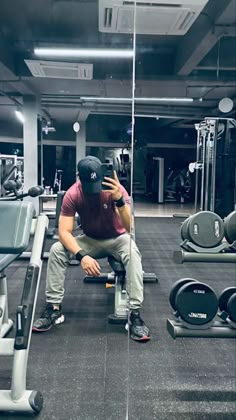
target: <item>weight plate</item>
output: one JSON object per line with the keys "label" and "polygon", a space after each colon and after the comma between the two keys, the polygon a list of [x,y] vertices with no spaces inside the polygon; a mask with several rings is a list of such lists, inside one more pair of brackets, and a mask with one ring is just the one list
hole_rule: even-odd
{"label": "weight plate", "polygon": [[236,293],[236,287],[229,287],[225,289],[224,289],[220,295],[218,301],[218,305],[221,312],[223,311],[227,311],[227,305],[229,300],[234,293]]}
{"label": "weight plate", "polygon": [[236,293],[234,293],[230,298],[227,305],[227,311],[229,315],[229,317],[232,321],[236,323]]}
{"label": "weight plate", "polygon": [[188,236],[188,224],[191,217],[192,216],[188,217],[189,218],[185,219],[181,226],[181,236],[182,240],[189,239]]}
{"label": "weight plate", "polygon": [[194,282],[187,284],[183,285],[179,290],[176,296],[175,304],[181,318],[185,321],[190,324],[199,326],[204,325],[211,321],[215,316],[217,312],[218,308],[218,300],[216,295],[214,291],[211,287],[206,284],[198,282]]}
{"label": "weight plate", "polygon": [[231,244],[235,241],[236,241],[236,211],[233,211],[225,218],[224,223],[224,231],[226,240]]}
{"label": "weight plate", "polygon": [[194,214],[189,221],[188,226],[188,232],[189,240],[198,246],[205,248],[211,248],[217,246],[222,240],[224,236],[224,224],[222,219],[216,214],[212,212],[208,211],[204,211]]}
{"label": "weight plate", "polygon": [[177,280],[172,287],[171,292],[170,290],[169,300],[170,304],[175,311],[176,309],[175,302],[176,296],[178,291],[184,284],[192,282],[196,282],[197,280],[190,278],[182,278],[184,279]]}

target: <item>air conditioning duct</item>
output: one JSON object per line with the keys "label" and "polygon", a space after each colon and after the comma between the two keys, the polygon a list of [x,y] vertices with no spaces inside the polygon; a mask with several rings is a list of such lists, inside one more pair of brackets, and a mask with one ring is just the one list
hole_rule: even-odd
{"label": "air conditioning duct", "polygon": [[[136,34],[163,35],[183,35],[187,32],[208,2],[208,0],[136,0]],[[99,0],[99,31],[111,33],[133,33],[134,6],[135,2],[127,0]]]}

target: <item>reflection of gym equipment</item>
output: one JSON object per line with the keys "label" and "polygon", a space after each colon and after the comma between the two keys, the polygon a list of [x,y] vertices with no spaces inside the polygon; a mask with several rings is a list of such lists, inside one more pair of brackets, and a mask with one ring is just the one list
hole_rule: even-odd
{"label": "reflection of gym equipment", "polygon": [[[187,278],[179,280],[174,284],[170,293],[169,301],[173,309],[176,320],[167,320],[167,329],[172,338],[183,337],[197,337],[220,338],[236,338],[236,324],[233,319],[236,319],[235,306],[234,309],[231,300],[235,303],[236,293],[228,294],[226,300],[225,294],[220,296],[219,301],[214,290],[208,285],[190,278]],[[216,321],[215,319],[217,312],[222,321]],[[235,291],[236,288],[229,288]],[[226,307],[228,312],[225,311]]]}
{"label": "reflection of gym equipment", "polygon": [[211,248],[216,246],[221,243],[224,236],[224,227],[223,220],[216,214],[212,212],[207,211],[203,211],[195,214],[191,216],[183,222],[181,229],[181,236],[184,241],[186,240],[199,247],[206,248]]}
{"label": "reflection of gym equipment", "polygon": [[4,182],[8,180],[19,180],[19,182],[21,182],[23,188],[24,175],[23,168],[23,164],[24,158],[16,155],[8,155],[0,154],[0,197],[5,195],[5,191],[3,187]]}
{"label": "reflection of gym equipment", "polygon": [[199,328],[206,329],[211,325],[216,314],[217,313],[218,305],[217,297],[215,293],[207,284],[199,282],[193,279],[186,278],[180,280],[175,283],[171,291],[169,300],[172,307],[175,311],[175,316],[179,319],[186,328],[199,329]]}
{"label": "reflection of gym equipment", "polygon": [[180,246],[183,250],[174,252],[174,260],[176,263],[191,262],[215,262],[236,263],[236,229],[235,225],[236,217],[236,211],[229,214],[223,221],[216,213],[205,211],[194,214],[184,221],[181,230],[181,234],[183,241]]}
{"label": "reflection of gym equipment", "polygon": [[[0,222],[0,356],[13,356],[13,360],[11,384],[11,389],[7,390],[0,390],[0,411],[28,412],[39,413],[43,404],[43,398],[40,392],[36,391],[26,390],[26,380],[28,356],[31,338],[32,325],[34,316],[41,273],[42,263],[42,253],[46,231],[48,226],[48,218],[44,215],[40,215],[37,219],[33,219],[34,211],[32,203],[22,201],[10,202],[3,198],[0,202],[0,211],[1,215]],[[30,261],[27,269],[21,301],[17,309],[16,318],[16,329],[15,338],[4,338],[11,329],[13,325],[13,321],[8,318],[8,307],[7,280],[4,271],[23,251],[27,248],[31,231],[35,232],[32,251]],[[41,191],[40,187],[34,187],[31,192]],[[18,194],[18,199],[24,198],[25,194]]]}
{"label": "reflection of gym equipment", "polygon": [[[113,272],[105,273],[101,273],[101,275],[97,277],[89,276],[85,276],[84,281],[86,283],[105,283],[107,288],[115,287],[114,313],[108,316],[108,321],[111,323],[115,323],[117,324],[122,323],[126,323],[127,319],[128,311],[128,297],[126,287],[126,275],[124,265],[113,257],[108,257],[108,262]],[[147,273],[143,272],[143,279],[144,283],[156,283],[159,281],[154,273]]]}
{"label": "reflection of gym equipment", "polygon": [[117,165],[116,165],[118,169],[117,170],[118,177],[120,182],[128,192],[129,194],[130,192],[130,167],[131,165],[128,153],[124,153],[124,149],[122,149],[122,152],[117,159]]}
{"label": "reflection of gym equipment", "polygon": [[[58,234],[59,218],[62,204],[63,198],[65,194],[65,191],[61,191],[57,193],[56,206],[56,211],[55,220],[53,226],[48,228],[46,238],[49,239],[59,240]],[[21,259],[30,259],[31,253],[32,252],[27,250],[22,253],[19,257]],[[49,252],[44,250],[43,255],[43,260],[44,260],[49,258]]]}
{"label": "reflection of gym equipment", "polygon": [[219,297],[219,311],[218,316],[225,321],[234,328],[236,328],[236,287],[228,287],[223,291]]}
{"label": "reflection of gym equipment", "polygon": [[185,169],[176,170],[172,168],[165,182],[164,187],[165,201],[176,201],[180,203],[184,203],[190,197],[191,185],[191,181],[189,173],[190,172]]}
{"label": "reflection of gym equipment", "polygon": [[152,181],[151,179],[152,185],[152,197],[154,202],[160,203],[164,203],[164,158],[157,157],[153,157],[152,161]]}
{"label": "reflection of gym equipment", "polygon": [[53,188],[53,192],[56,194],[61,191],[62,181],[62,179],[63,171],[59,169],[56,169],[55,174]]}
{"label": "reflection of gym equipment", "polygon": [[224,218],[228,213],[234,209],[235,180],[236,150],[234,150],[236,143],[236,139],[233,134],[236,130],[236,121],[232,119],[207,118],[199,124],[196,124],[197,134],[197,147],[196,162],[190,164],[188,169],[192,172],[196,171],[195,194],[195,213],[200,207],[200,210],[207,210],[215,212]]}

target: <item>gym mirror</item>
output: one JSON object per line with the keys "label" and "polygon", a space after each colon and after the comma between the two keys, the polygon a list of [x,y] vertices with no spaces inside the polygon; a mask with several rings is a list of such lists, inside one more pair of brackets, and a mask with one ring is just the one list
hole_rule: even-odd
{"label": "gym mirror", "polygon": [[[206,277],[213,282],[215,276],[210,268],[190,265],[176,265],[173,259],[173,251],[180,248],[181,236],[181,223],[194,212],[195,175],[189,171],[190,162],[196,162],[197,130],[195,126],[208,117],[236,117],[232,99],[220,98],[235,95],[235,69],[227,53],[235,46],[235,39],[230,36],[215,38],[214,43],[210,43],[214,26],[215,13],[219,13],[219,22],[230,22],[235,33],[235,12],[235,3],[227,1],[227,7],[217,1],[179,1],[157,0],[136,2],[134,40],[135,57],[134,112],[134,127],[132,147],[132,196],[134,205],[135,225],[135,238],[142,255],[143,274],[157,275],[159,282],[144,282],[144,303],[141,312],[143,320],[150,329],[152,340],[141,346],[129,340],[129,395],[128,414],[130,418],[181,419],[185,418],[185,402],[195,415],[198,408],[194,406],[196,399],[204,406],[203,392],[207,394],[212,404],[211,396],[215,385],[215,357],[206,359],[201,355],[211,353],[212,345],[205,340],[199,341],[200,348],[193,339],[177,340],[173,341],[167,331],[166,322],[173,312],[169,303],[169,296],[172,284],[180,278],[197,276],[201,271],[199,282]],[[228,178],[222,173],[220,180]],[[199,383],[201,384],[201,397],[199,393]],[[221,41],[221,52],[219,60],[220,39]],[[231,173],[235,176],[235,165]],[[223,278],[224,269],[221,265]]]}
{"label": "gym mirror", "polygon": [[[55,196],[58,191],[68,189],[76,180],[76,163],[86,155],[93,155],[116,170],[119,179],[130,195],[131,189],[130,179],[132,156],[131,151],[132,121],[133,37],[133,19],[114,3],[107,0],[46,0],[39,2],[20,1],[16,9],[11,1],[2,0],[0,17],[1,35],[1,49],[5,45],[0,61],[1,97],[1,118],[5,119],[4,128],[0,123],[0,153],[19,157],[28,150],[28,157],[20,168],[22,178],[28,183],[33,182],[29,175],[29,169],[33,171],[41,163],[37,174],[45,189],[43,209],[50,217],[50,223],[53,227],[55,212]],[[63,306],[66,322],[47,335],[33,335],[34,347],[31,353],[32,380],[36,380],[44,396],[44,418],[106,418],[125,419],[127,410],[128,356],[127,333],[123,324],[108,323],[107,314],[113,315],[116,305],[124,312],[121,289],[118,298],[122,300],[117,305],[113,278],[109,284],[110,277],[99,284],[84,283],[82,268],[70,265],[66,274],[65,295]],[[45,300],[46,262],[43,269],[37,317]],[[101,263],[101,270],[111,274],[112,270],[105,258]],[[17,119],[14,111],[18,111],[18,117],[24,115],[24,125]],[[41,148],[31,146],[36,137]],[[9,60],[9,73],[4,73]],[[36,134],[36,123],[38,116],[38,131]],[[94,209],[93,220],[98,216]],[[17,13],[18,9],[24,10],[23,14]],[[48,240],[46,250],[52,244]],[[15,54],[9,59],[12,50]],[[14,159],[7,163],[13,165]],[[28,137],[24,134],[27,127]]]}

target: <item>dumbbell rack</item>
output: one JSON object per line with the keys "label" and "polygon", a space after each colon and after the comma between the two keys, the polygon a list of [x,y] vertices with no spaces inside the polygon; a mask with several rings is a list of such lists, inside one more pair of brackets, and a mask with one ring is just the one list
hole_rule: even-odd
{"label": "dumbbell rack", "polygon": [[174,262],[180,264],[187,262],[223,263],[236,263],[236,240],[231,245],[227,242],[223,242],[219,245],[213,248],[203,248],[199,247],[191,242],[192,241],[185,240],[180,245],[183,249],[179,251],[174,251],[173,256]]}
{"label": "dumbbell rack", "polygon": [[[175,282],[170,292],[169,301],[175,316],[175,320],[167,319],[167,330],[173,339],[178,337],[213,338],[236,338],[236,313],[235,309],[236,295],[236,287],[230,287],[224,290],[219,297],[211,287],[205,283],[199,282],[192,278],[184,278]],[[215,320],[217,315],[220,320]]]}
{"label": "dumbbell rack", "polygon": [[[232,287],[224,290],[218,299],[213,289],[206,285],[205,286],[215,297],[201,303],[201,294],[198,295],[193,293],[201,293],[201,288],[204,284],[193,279],[181,279],[174,284],[170,294],[170,304],[174,310],[175,320],[167,319],[167,329],[172,338],[181,337],[197,337],[220,338],[236,338],[236,312],[235,308],[236,300],[236,287]],[[183,222],[181,229],[181,236],[183,241],[180,245],[182,249],[181,251],[175,251],[173,256],[176,263],[193,262],[236,263],[236,211],[234,211],[227,216],[224,221],[215,213],[207,211],[203,211],[191,216]],[[186,285],[191,286],[191,282],[193,285],[193,289],[187,298],[180,300],[180,295],[186,293]],[[220,320],[215,320],[217,315]],[[218,307],[216,307],[216,297]]]}
{"label": "dumbbell rack", "polygon": [[173,320],[167,319],[167,329],[172,338],[174,339],[178,337],[186,337],[205,338],[203,337],[210,338],[236,338],[236,329],[231,328],[227,322],[221,321],[215,321],[212,326],[206,329],[194,329],[186,328],[181,322]]}

